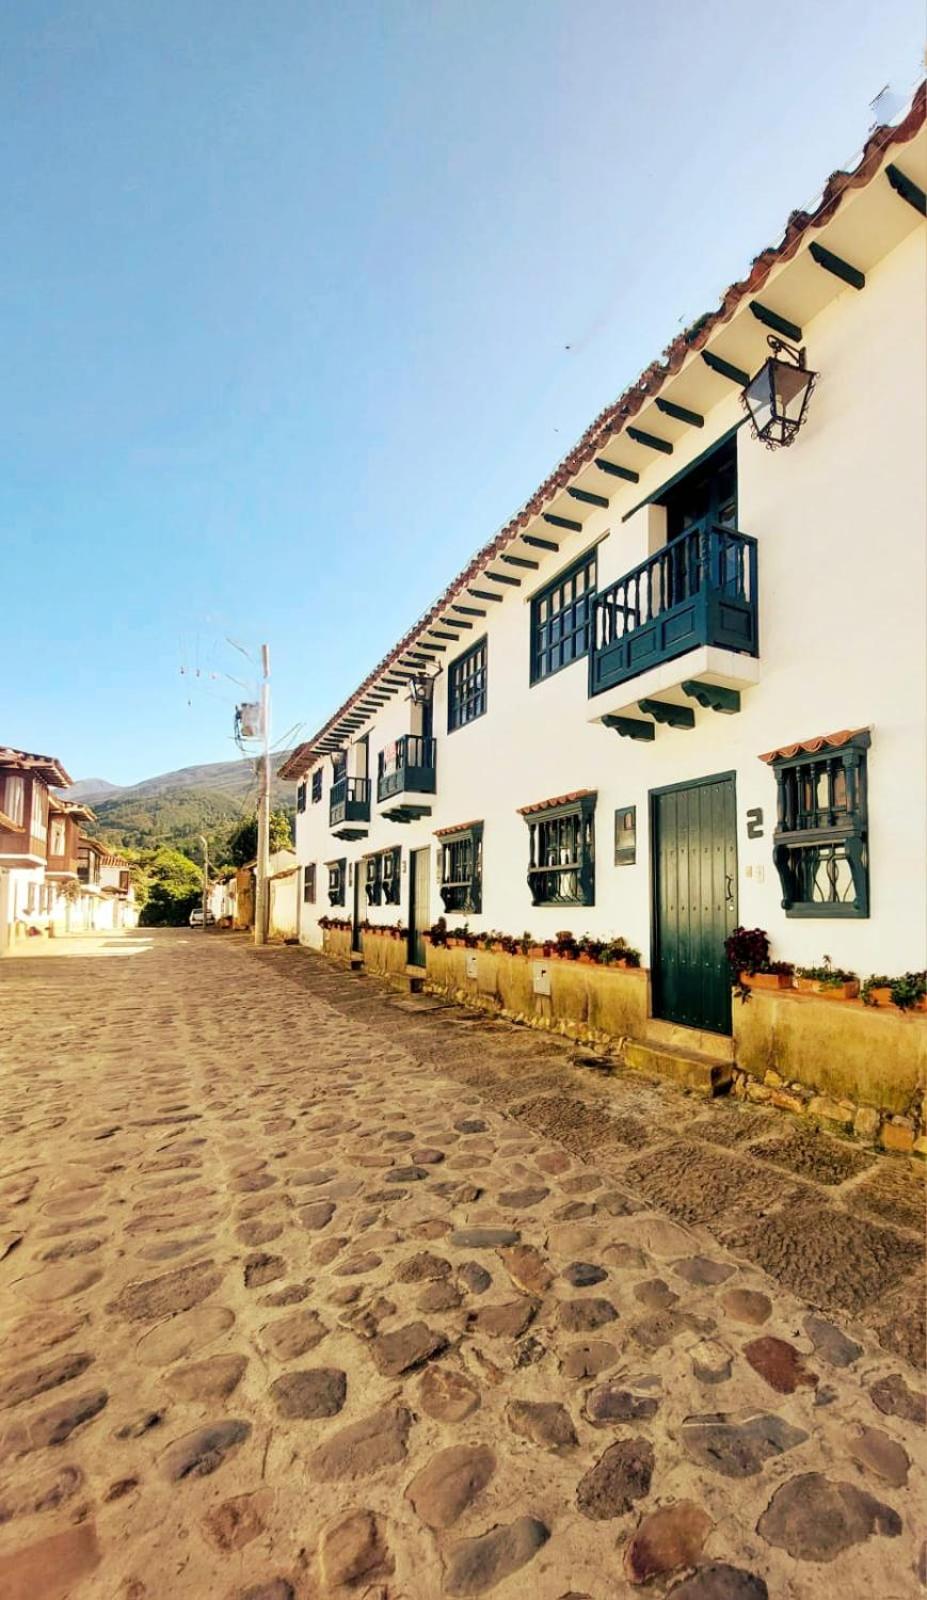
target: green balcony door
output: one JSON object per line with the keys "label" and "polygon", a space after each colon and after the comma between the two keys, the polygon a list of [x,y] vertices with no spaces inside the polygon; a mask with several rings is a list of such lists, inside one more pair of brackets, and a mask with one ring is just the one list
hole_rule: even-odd
{"label": "green balcony door", "polygon": [[424,967],[426,963],[426,949],[422,935],[430,927],[429,906],[430,874],[430,847],[411,851],[410,871],[408,958],[411,965]]}
{"label": "green balcony door", "polygon": [[654,915],[654,944],[652,966],[654,1016],[691,1027],[728,1035],[731,1030],[731,989],[723,942],[737,923],[737,877],[735,787],[732,773],[652,792],[651,803]]}

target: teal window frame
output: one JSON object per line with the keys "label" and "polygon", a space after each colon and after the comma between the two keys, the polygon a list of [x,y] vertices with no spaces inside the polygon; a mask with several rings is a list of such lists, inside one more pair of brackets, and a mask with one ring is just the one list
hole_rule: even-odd
{"label": "teal window frame", "polygon": [[365,857],[365,892],[368,905],[399,905],[401,898],[401,846],[394,846]]}
{"label": "teal window frame", "polygon": [[303,865],[303,904],[314,905],[316,901],[316,864]]}
{"label": "teal window frame", "polygon": [[347,858],[340,859],[327,863],[329,877],[328,892],[329,905],[334,906],[345,906],[347,879]]}
{"label": "teal window frame", "polygon": [[597,795],[591,794],[574,801],[550,806],[523,816],[529,830],[529,865],[527,878],[533,906],[593,906],[595,902],[595,811]]}
{"label": "teal window frame", "polygon": [[448,665],[448,702],[447,733],[459,730],[486,714],[488,707],[488,636],[484,635]]}
{"label": "teal window frame", "polygon": [[[825,746],[820,750],[772,760],[777,786],[777,821],[773,836],[773,859],[780,881],[783,908],[788,918],[869,918],[870,912],[868,829],[868,768],[869,732],[864,730],[839,747]],[[825,881],[832,895],[818,898],[813,892]],[[844,892],[838,896],[839,878],[844,879]]]}
{"label": "teal window frame", "polygon": [[439,892],[446,913],[480,914],[482,910],[482,854],[483,822],[475,822],[440,836],[439,881]]}
{"label": "teal window frame", "polygon": [[[591,648],[593,635],[594,603],[597,592],[597,546],[563,570],[532,597],[530,617],[530,658],[529,681],[532,686],[587,657]],[[589,580],[581,593],[576,594],[576,579],[584,572]],[[569,647],[565,660],[563,654],[565,647]],[[560,657],[554,665],[554,653]]]}

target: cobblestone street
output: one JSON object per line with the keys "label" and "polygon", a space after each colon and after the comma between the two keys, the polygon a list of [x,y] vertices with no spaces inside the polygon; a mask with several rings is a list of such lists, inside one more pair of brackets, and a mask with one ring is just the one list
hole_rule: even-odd
{"label": "cobblestone street", "polygon": [[922,1167],[822,1135],[768,1108],[699,1100],[630,1074],[607,1077],[577,1062],[565,1043],[338,970],[294,947],[256,952],[233,935],[141,931],[98,949],[11,959],[0,968],[3,1164],[0,1188],[0,1600],[422,1600],[491,1594],[502,1600],[604,1600],[645,1591],[684,1600],[907,1600],[921,1590],[924,1472]]}

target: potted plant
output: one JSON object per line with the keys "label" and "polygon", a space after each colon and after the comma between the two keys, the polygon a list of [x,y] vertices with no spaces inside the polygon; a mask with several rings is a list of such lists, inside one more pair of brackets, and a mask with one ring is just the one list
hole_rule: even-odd
{"label": "potted plant", "polygon": [[791,963],[770,960],[768,934],[761,928],[747,929],[741,926],[734,929],[724,942],[733,988],[745,1002],[754,989],[791,989],[794,969]]}
{"label": "potted plant", "polygon": [[811,993],[832,999],[854,999],[858,996],[860,987],[858,977],[855,973],[835,967],[831,957],[825,954],[820,965],[816,966],[800,967],[796,968],[796,986],[800,992]]}
{"label": "potted plant", "polygon": [[872,974],[861,985],[860,996],[864,1004],[870,1007],[876,1007],[887,1008],[893,1005],[891,990],[895,980],[887,975],[878,975]]}
{"label": "potted plant", "polygon": [[554,947],[557,958],[565,960],[575,960],[578,955],[578,945],[570,930],[563,930],[556,933]]}
{"label": "potted plant", "polygon": [[908,972],[893,981],[891,988],[891,999],[893,1004],[903,1010],[927,1010],[925,999],[927,995],[927,972]]}
{"label": "potted plant", "polygon": [[641,963],[641,952],[628,944],[623,937],[619,937],[605,944],[599,956],[599,961],[604,965],[612,965],[622,968],[639,968]]}

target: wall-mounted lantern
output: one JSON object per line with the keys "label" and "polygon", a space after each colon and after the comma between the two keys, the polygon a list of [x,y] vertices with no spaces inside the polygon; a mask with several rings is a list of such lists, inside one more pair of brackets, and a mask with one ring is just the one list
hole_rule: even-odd
{"label": "wall-mounted lantern", "polygon": [[441,670],[440,665],[433,675],[424,670],[418,672],[408,680],[408,687],[409,691],[407,699],[416,705],[430,704],[433,699],[435,681]]}
{"label": "wall-mounted lantern", "polygon": [[767,341],[773,353],[741,393],[741,400],[750,420],[755,437],[771,449],[791,445],[805,418],[808,403],[817,375],[806,368],[806,349],[793,346],[771,334]]}

